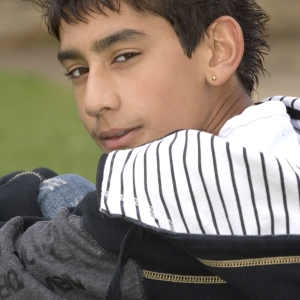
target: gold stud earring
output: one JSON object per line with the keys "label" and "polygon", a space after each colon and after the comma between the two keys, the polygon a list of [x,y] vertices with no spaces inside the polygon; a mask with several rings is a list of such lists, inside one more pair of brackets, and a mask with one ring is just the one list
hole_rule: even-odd
{"label": "gold stud earring", "polygon": [[214,75],[212,78],[213,81],[216,81],[217,79],[216,75],[215,77]]}

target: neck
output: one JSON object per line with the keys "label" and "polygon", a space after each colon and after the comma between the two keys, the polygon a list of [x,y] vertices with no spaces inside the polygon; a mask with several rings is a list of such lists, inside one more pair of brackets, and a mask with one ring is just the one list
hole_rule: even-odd
{"label": "neck", "polygon": [[211,133],[215,135],[218,135],[221,129],[228,120],[235,116],[240,114],[248,107],[254,105],[252,100],[244,89],[239,83],[237,85],[229,87],[222,87],[218,88],[215,92],[217,93],[213,99],[217,99],[215,104],[215,108],[211,118],[211,121],[207,127],[206,131]]}

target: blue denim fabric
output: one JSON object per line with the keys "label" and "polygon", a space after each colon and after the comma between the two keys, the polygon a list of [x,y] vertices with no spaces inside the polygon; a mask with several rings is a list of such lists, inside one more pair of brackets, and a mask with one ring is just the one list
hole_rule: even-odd
{"label": "blue denim fabric", "polygon": [[42,182],[39,187],[38,200],[43,216],[49,218],[53,218],[58,209],[62,207],[75,207],[83,198],[86,194],[96,189],[95,185],[78,175],[72,174],[65,174],[67,175],[62,175],[51,178]]}

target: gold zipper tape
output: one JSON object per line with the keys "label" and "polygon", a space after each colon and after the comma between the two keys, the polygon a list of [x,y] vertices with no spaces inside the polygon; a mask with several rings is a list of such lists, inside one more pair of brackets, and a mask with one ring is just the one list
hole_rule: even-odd
{"label": "gold zipper tape", "polygon": [[153,280],[171,282],[178,283],[199,284],[223,284],[227,283],[224,280],[217,276],[197,276],[183,275],[179,275],[163,273],[154,272],[150,271],[142,270],[142,274],[144,278],[150,279]]}
{"label": "gold zipper tape", "polygon": [[220,261],[210,260],[198,259],[199,261],[205,265],[212,267],[219,268],[239,268],[246,267],[267,266],[275,265],[294,264],[300,264],[300,256],[289,256],[285,257],[281,257],[261,258],[253,259],[231,260],[224,260]]}

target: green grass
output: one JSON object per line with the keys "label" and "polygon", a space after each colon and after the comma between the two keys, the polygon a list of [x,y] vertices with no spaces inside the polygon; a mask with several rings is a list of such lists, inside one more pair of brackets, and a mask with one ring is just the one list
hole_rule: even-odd
{"label": "green grass", "polygon": [[0,152],[0,177],[10,172],[22,170],[31,170],[38,167],[47,167],[60,174],[76,173],[95,183],[95,177],[97,165],[101,152],[89,136],[81,123],[77,113],[71,89],[56,85],[35,75],[17,74],[0,70]]}

